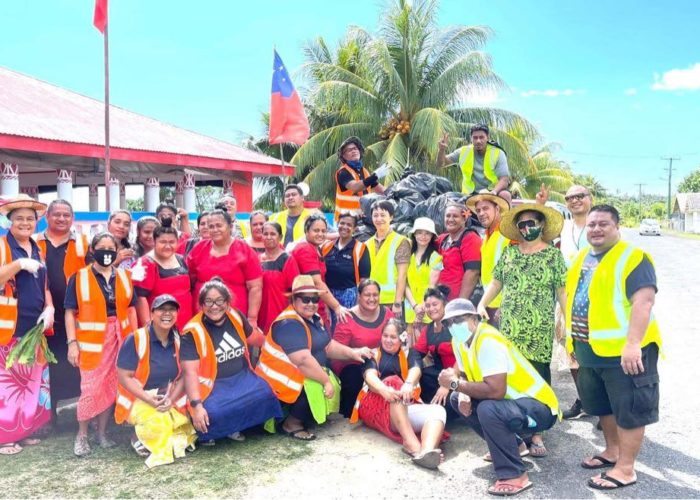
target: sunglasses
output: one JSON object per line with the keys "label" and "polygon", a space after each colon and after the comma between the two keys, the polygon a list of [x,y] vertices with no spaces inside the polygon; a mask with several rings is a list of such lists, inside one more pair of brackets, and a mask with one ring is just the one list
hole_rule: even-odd
{"label": "sunglasses", "polygon": [[320,300],[320,296],[296,296],[296,299],[300,300],[303,304],[318,304]]}
{"label": "sunglasses", "polygon": [[523,230],[527,228],[533,228],[537,226],[538,225],[537,221],[533,220],[524,220],[526,221],[521,221],[517,223],[517,227],[519,230]]}
{"label": "sunglasses", "polygon": [[581,201],[588,196],[590,195],[586,193],[579,193],[575,194],[569,195],[564,198],[566,202],[572,201],[574,200]]}

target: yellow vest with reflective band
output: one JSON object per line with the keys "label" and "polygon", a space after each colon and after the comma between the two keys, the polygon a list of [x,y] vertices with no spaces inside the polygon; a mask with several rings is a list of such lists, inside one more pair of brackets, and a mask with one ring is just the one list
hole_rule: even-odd
{"label": "yellow vest with reflective band", "polygon": [[[596,355],[603,357],[614,357],[621,356],[628,334],[632,305],[626,295],[626,281],[630,274],[642,261],[645,256],[654,264],[649,255],[623,241],[618,241],[603,257],[593,272],[588,292],[589,302],[588,320],[590,347]],[[568,272],[566,286],[567,296],[566,327],[568,352],[573,352],[573,341],[571,333],[571,319],[576,291],[584,260],[590,249],[580,251]],[[661,335],[653,312],[641,343],[641,348],[653,342],[661,348]]]}
{"label": "yellow vest with reflective band", "polygon": [[[476,190],[474,181],[472,177],[474,168],[474,149],[473,144],[460,148],[459,163],[462,174],[462,193],[472,193]],[[498,181],[498,178],[495,171],[495,166],[502,151],[498,148],[487,144],[483,162],[484,176],[489,182],[489,189],[492,189]]]}
{"label": "yellow vest with reflective band", "polygon": [[[497,263],[505,249],[510,245],[510,240],[502,235],[498,229],[489,236],[484,238],[481,249],[481,278],[484,289],[486,289],[493,278],[493,272]],[[491,308],[499,308],[502,300],[502,295],[500,292],[487,306]]]}
{"label": "yellow vest with reflective band", "polygon": [[478,361],[479,352],[485,339],[491,339],[506,347],[511,363],[515,368],[513,373],[507,373],[505,399],[533,398],[550,408],[552,414],[561,417],[557,398],[553,390],[535,369],[529,361],[520,353],[516,347],[497,330],[485,322],[481,322],[472,338],[471,349],[467,349],[464,343],[453,342],[453,346],[459,367],[464,371],[469,382],[483,382],[483,378]]}
{"label": "yellow vest with reflective band", "polygon": [[[314,211],[304,208],[293,227],[293,242],[301,239],[305,236],[304,229],[304,222]],[[274,214],[270,217],[271,221],[279,223],[282,230],[281,241],[284,242],[287,229],[287,222],[289,211],[285,210]]]}
{"label": "yellow vest with reflective band", "polygon": [[365,244],[370,253],[371,269],[370,279],[377,281],[380,285],[381,289],[379,300],[381,304],[393,304],[395,299],[396,286],[398,273],[395,261],[396,251],[405,238],[392,230],[387,236],[378,251],[376,250],[377,244],[376,235],[370,238]]}
{"label": "yellow vest with reflective band", "polygon": [[242,238],[244,239],[249,237],[250,236],[250,232],[248,229],[248,223],[244,221],[236,219],[234,222],[235,227],[239,230]]}

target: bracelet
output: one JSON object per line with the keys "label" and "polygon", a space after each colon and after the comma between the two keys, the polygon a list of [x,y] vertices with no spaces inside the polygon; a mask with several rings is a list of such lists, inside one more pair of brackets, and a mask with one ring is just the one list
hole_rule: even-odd
{"label": "bracelet", "polygon": [[401,303],[400,302],[397,302],[393,303],[392,307],[401,307]]}
{"label": "bracelet", "polygon": [[77,339],[68,339],[66,342],[66,343],[69,347],[72,343],[76,343],[77,345]]}
{"label": "bracelet", "polygon": [[195,399],[190,401],[190,406],[193,408],[195,408],[202,403],[202,400],[200,399]]}

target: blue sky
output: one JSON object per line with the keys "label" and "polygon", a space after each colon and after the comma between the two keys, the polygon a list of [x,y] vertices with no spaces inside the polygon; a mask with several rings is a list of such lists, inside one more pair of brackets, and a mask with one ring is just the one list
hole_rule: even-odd
{"label": "blue sky", "polygon": [[[572,162],[574,170],[595,175],[611,190],[636,193],[636,183],[645,183],[644,192],[666,193],[662,156],[682,157],[675,165],[674,182],[700,165],[700,128],[696,125],[700,108],[700,42],[697,21],[700,17],[700,2],[685,0],[662,2],[622,0],[569,1],[443,0],[440,6],[440,24],[478,24],[490,26],[496,33],[485,49],[491,54],[495,70],[511,89],[497,95],[478,96],[477,103],[517,111],[536,124],[547,141],[561,144],[560,158]],[[162,0],[110,0],[111,95],[113,104],[190,129],[237,143],[244,133],[260,134],[260,113],[268,109],[273,45],[293,73],[303,63],[303,42],[321,35],[331,44],[341,38],[349,24],[375,30],[383,1],[359,0],[351,2],[260,0],[254,2]],[[2,2],[1,65],[96,98],[103,98],[101,34],[92,26],[93,0],[39,0],[32,2]]]}

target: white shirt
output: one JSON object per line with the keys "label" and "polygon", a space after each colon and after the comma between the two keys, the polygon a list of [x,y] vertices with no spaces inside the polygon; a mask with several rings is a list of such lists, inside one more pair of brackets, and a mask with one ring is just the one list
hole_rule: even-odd
{"label": "white shirt", "polygon": [[[480,344],[480,349],[477,355],[477,361],[483,378],[498,374],[510,374],[514,373],[515,369],[507,349],[505,345],[491,338],[484,338]],[[466,347],[471,357],[474,346],[473,341],[472,345]]]}
{"label": "white shirt", "polygon": [[564,220],[564,224],[560,236],[560,249],[568,267],[571,267],[573,260],[579,251],[589,247],[590,245],[587,239],[585,225],[581,227],[576,226],[573,219]]}

